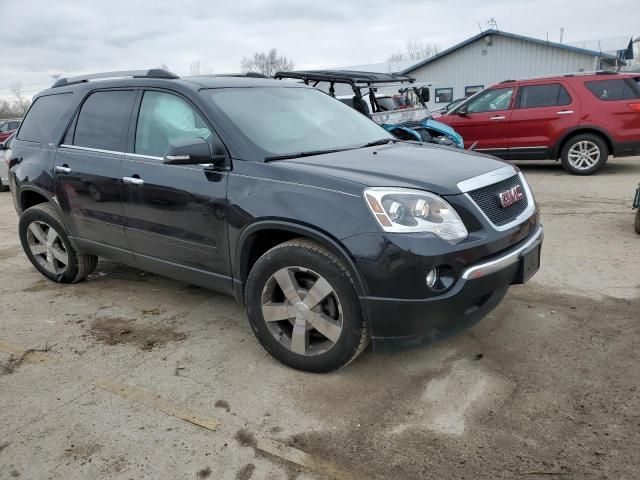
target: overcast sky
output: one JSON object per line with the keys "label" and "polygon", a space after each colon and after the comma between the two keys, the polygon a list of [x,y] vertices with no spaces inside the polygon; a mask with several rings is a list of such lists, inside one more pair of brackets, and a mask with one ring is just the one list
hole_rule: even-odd
{"label": "overcast sky", "polygon": [[560,28],[565,27],[564,40],[568,42],[627,34],[640,36],[639,0],[498,0],[483,2],[475,0],[346,0],[334,1],[302,0],[172,0],[84,0],[55,2],[48,0],[0,0],[1,21],[0,26],[0,98],[9,96],[8,85],[14,80],[21,80],[29,96],[51,84],[50,74],[61,73],[65,76],[91,72],[155,67],[165,63],[177,74],[188,74],[191,63],[196,60],[220,73],[239,71],[240,58],[274,47],[294,61],[297,68],[318,68],[384,62],[393,51],[403,50],[407,38],[418,38],[444,49],[479,32],[479,28],[488,28],[487,19],[494,17],[500,30],[531,36],[558,41]]}

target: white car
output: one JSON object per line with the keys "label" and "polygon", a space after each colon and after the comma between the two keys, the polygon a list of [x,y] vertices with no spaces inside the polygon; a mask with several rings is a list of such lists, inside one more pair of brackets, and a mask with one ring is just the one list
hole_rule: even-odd
{"label": "white car", "polygon": [[3,142],[0,142],[0,191],[5,191],[9,189],[8,166],[6,159],[6,155],[11,141],[14,135],[12,135]]}

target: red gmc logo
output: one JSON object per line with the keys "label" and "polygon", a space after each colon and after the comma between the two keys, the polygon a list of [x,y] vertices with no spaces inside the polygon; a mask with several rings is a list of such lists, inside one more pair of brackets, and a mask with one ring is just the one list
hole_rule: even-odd
{"label": "red gmc logo", "polygon": [[499,193],[498,195],[501,207],[505,208],[524,198],[524,193],[521,185],[516,185],[516,186],[506,191]]}

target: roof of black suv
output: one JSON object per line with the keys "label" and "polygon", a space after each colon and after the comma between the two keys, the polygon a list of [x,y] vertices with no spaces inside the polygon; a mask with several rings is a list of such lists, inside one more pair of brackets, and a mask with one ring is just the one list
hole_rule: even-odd
{"label": "roof of black suv", "polygon": [[[211,75],[180,77],[170,72],[159,69],[99,73],[60,79],[53,84],[51,88],[39,93],[38,96],[55,91],[59,93],[98,87],[131,86],[174,86],[178,85],[193,90],[199,90],[205,88],[252,87],[267,86],[275,86],[282,87],[284,83],[256,74]],[[296,86],[304,87],[304,84],[292,84]]]}

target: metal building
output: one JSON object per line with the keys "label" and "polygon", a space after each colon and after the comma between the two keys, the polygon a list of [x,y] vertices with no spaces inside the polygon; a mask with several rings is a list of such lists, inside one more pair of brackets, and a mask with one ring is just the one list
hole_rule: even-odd
{"label": "metal building", "polygon": [[433,82],[432,97],[428,107],[437,109],[458,98],[464,98],[486,87],[507,79],[529,78],[575,72],[605,69],[616,69],[625,62],[614,54],[551,42],[496,30],[487,30],[431,57],[398,72],[415,77],[418,81]]}

